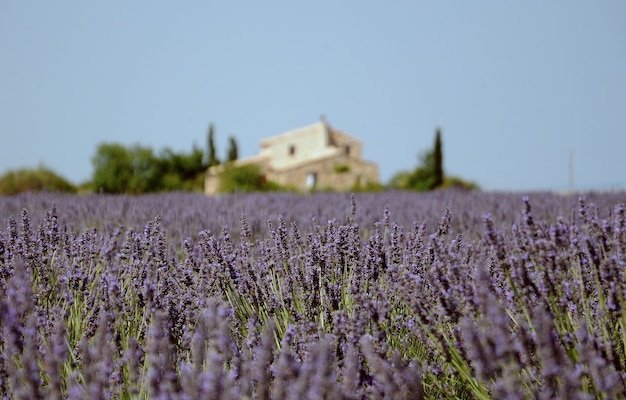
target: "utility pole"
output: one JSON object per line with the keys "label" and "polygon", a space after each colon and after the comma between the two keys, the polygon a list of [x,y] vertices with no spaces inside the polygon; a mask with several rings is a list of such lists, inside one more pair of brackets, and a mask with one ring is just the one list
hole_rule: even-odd
{"label": "utility pole", "polygon": [[569,189],[570,193],[574,193],[574,155],[573,150],[570,150],[569,155]]}

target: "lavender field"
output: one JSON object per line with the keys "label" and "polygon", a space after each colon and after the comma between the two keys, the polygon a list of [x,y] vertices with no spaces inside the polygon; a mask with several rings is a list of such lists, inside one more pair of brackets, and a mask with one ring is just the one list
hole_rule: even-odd
{"label": "lavender field", "polygon": [[626,246],[625,192],[566,196],[547,193],[491,193],[440,191],[425,193],[391,192],[372,194],[236,194],[214,198],[182,193],[133,197],[96,195],[24,194],[0,199],[0,399],[343,399],[611,399],[626,398],[626,283],[624,275]]}

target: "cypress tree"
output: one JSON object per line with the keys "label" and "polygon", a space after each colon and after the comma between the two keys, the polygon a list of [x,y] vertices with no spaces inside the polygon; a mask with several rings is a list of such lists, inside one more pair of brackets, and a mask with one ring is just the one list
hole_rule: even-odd
{"label": "cypress tree", "polygon": [[443,156],[441,135],[441,131],[438,127],[435,135],[435,139],[433,151],[433,181],[433,189],[439,187],[443,184],[444,179],[443,160]]}
{"label": "cypress tree", "polygon": [[237,143],[234,137],[230,135],[229,140],[229,146],[227,152],[227,162],[231,162],[237,160],[238,158],[238,148]]}
{"label": "cypress tree", "polygon": [[216,149],[214,139],[214,128],[213,124],[210,124],[208,132],[207,142],[208,150],[208,157],[206,161],[207,168],[213,166],[221,164],[216,155]]}

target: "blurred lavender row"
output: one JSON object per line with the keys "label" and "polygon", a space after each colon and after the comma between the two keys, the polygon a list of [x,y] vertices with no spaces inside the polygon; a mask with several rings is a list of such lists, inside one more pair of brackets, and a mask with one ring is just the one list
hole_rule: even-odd
{"label": "blurred lavender row", "polygon": [[625,193],[588,193],[583,196],[442,191],[425,193],[396,192],[347,194],[236,194],[213,198],[183,193],[132,197],[92,195],[24,194],[0,199],[0,399],[275,399],[568,398],[623,398],[626,387],[626,283],[624,277],[626,241]]}

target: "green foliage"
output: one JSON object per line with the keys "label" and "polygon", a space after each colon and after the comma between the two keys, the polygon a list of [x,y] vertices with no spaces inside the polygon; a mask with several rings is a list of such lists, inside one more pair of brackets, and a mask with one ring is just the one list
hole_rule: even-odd
{"label": "green foliage", "polygon": [[[203,162],[204,152],[194,145],[191,152],[189,154],[181,153],[176,153],[168,148],[162,151],[160,157],[162,163],[164,164],[165,174],[173,174],[177,175],[180,182],[185,182],[192,181],[200,174],[204,175],[206,169]],[[170,190],[177,190],[181,188],[179,186]]]}
{"label": "green foliage", "polygon": [[409,188],[409,184],[411,177],[411,172],[407,171],[400,171],[393,176],[389,182],[389,187],[396,189],[405,189]]}
{"label": "green foliage", "polygon": [[334,167],[334,171],[339,174],[346,173],[350,171],[350,166],[345,164],[339,164],[341,165],[337,165]]}
{"label": "green foliage", "polygon": [[412,171],[402,171],[393,176],[390,182],[390,186],[395,189],[405,189],[419,191],[427,191],[436,188],[436,177],[434,173],[434,152],[427,152],[420,155],[420,165]]}
{"label": "green foliage", "polygon": [[393,176],[389,183],[390,188],[399,189],[421,191],[427,191],[436,189],[459,188],[470,190],[479,189],[475,183],[463,181],[460,177],[446,177],[443,168],[443,156],[441,131],[438,127],[435,134],[435,138],[433,148],[429,151],[421,153],[418,157],[419,161],[419,165],[412,171],[402,171]]}
{"label": "green foliage", "polygon": [[37,192],[42,191],[75,193],[77,189],[75,186],[65,179],[52,171],[44,167],[40,167],[36,169],[21,169],[7,172],[0,177],[0,195],[11,195],[23,192]]}
{"label": "green foliage", "polygon": [[443,158],[443,154],[441,136],[441,129],[437,128],[435,137],[435,141],[432,153],[433,163],[433,179],[432,188],[436,188],[441,186],[444,181]]}
{"label": "green foliage", "polygon": [[216,153],[216,149],[214,135],[214,128],[213,124],[210,124],[207,135],[207,152],[206,167],[210,167],[213,166],[221,164],[217,157]]}
{"label": "green foliage", "polygon": [[424,153],[419,156],[421,163],[410,175],[409,182],[409,188],[419,191],[424,191],[436,189],[437,179],[435,171],[436,169],[436,163],[434,150]]}
{"label": "green foliage", "polygon": [[125,193],[138,194],[158,190],[163,170],[163,166],[150,148],[137,145],[133,147],[127,148],[119,144],[111,143],[112,144],[103,143],[98,146],[92,161],[94,168],[92,183],[94,191],[106,193]]}
{"label": "green foliage", "polygon": [[445,189],[449,189],[456,188],[454,189],[473,190],[479,190],[480,188],[478,184],[474,182],[463,180],[462,178],[454,176],[449,176],[444,178],[444,180],[440,188]]}
{"label": "green foliage", "polygon": [[381,192],[385,190],[385,186],[379,183],[367,181],[365,184],[360,184],[358,183],[353,186],[350,190],[352,192],[371,192],[369,193],[377,192]]}
{"label": "green foliage", "polygon": [[238,159],[238,146],[236,141],[234,137],[230,135],[229,140],[229,146],[227,152],[227,162],[232,162]]}
{"label": "green foliage", "polygon": [[131,148],[129,152],[131,159],[131,177],[127,192],[129,193],[136,194],[157,191],[160,189],[160,181],[163,174],[163,163],[154,154],[152,149],[138,145]]}
{"label": "green foliage", "polygon": [[105,144],[98,145],[95,156],[91,159],[94,169],[92,180],[92,184],[94,191],[109,193],[124,193],[127,189],[132,175],[130,166],[132,161],[129,153],[125,147],[119,144]]}
{"label": "green foliage", "polygon": [[185,182],[179,174],[172,172],[166,172],[161,179],[161,186],[163,191],[174,191],[181,190],[181,188],[185,186]]}
{"label": "green foliage", "polygon": [[92,183],[93,190],[97,192],[136,194],[154,192],[183,190],[188,191],[203,191],[205,168],[203,164],[203,151],[195,146],[190,153],[178,153],[168,149],[163,150],[158,157],[151,148],[136,145],[128,148],[116,143],[105,143],[98,146],[96,153],[92,160],[94,168]]}
{"label": "green foliage", "polygon": [[227,165],[224,170],[220,175],[220,180],[218,188],[218,192],[222,193],[245,192],[252,192],[275,191],[285,190],[287,189],[274,182],[266,180],[261,171],[260,167],[255,164],[248,164],[239,166],[231,165]]}

